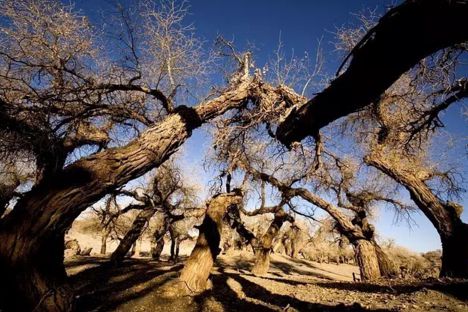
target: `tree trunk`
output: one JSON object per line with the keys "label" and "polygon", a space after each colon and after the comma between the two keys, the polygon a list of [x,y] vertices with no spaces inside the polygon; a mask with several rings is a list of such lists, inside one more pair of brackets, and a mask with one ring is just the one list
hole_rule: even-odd
{"label": "tree trunk", "polygon": [[[43,293],[43,286],[34,289],[32,282],[28,287],[20,285],[15,286],[17,278],[9,272],[26,269],[17,263],[30,263],[30,270],[53,274],[61,270],[43,270],[28,258],[32,255],[36,256],[37,246],[60,234],[63,241],[64,231],[69,227],[80,213],[99,200],[109,192],[161,165],[191,136],[193,130],[199,127],[204,123],[232,109],[239,108],[251,94],[253,85],[248,70],[250,64],[246,64],[230,82],[229,86],[220,96],[192,107],[179,106],[162,121],[147,129],[137,138],[122,147],[110,148],[77,161],[50,176],[46,176],[18,201],[11,213],[0,219],[0,241],[2,245],[0,249],[0,287],[9,290],[10,298],[32,298],[15,303],[22,308],[17,311],[33,310],[36,297]],[[62,289],[59,283],[61,276],[43,276],[44,280],[54,281],[50,289]],[[15,261],[10,260],[11,255],[16,255]],[[29,309],[23,307],[30,303]],[[21,234],[21,241],[17,239]],[[42,285],[49,285],[45,281]]]}
{"label": "tree trunk", "polygon": [[36,240],[28,235],[28,232],[18,231],[6,240],[0,238],[0,274],[2,282],[0,288],[0,309],[6,311],[45,311],[49,312],[62,311],[69,311],[73,309],[73,293],[71,287],[67,284],[65,268],[63,264],[64,256],[64,247],[63,234],[48,237],[44,240]]}
{"label": "tree trunk", "polygon": [[442,239],[442,266],[440,276],[445,277],[449,277],[468,278],[468,224],[466,224],[461,222],[455,229],[452,235]]}
{"label": "tree trunk", "polygon": [[209,275],[215,260],[220,251],[219,245],[220,243],[220,234],[222,230],[222,220],[229,206],[234,205],[240,205],[242,202],[242,194],[238,190],[230,193],[222,194],[212,198],[209,202],[205,217],[202,224],[199,229],[200,232],[195,246],[182,271],[179,279],[183,282],[188,289],[189,293],[198,293],[206,290]]}
{"label": "tree trunk", "polygon": [[363,239],[359,239],[353,243],[355,252],[356,261],[358,265],[360,270],[361,280],[374,280],[380,278],[380,271],[379,264],[377,258],[377,254],[374,245],[370,241]]}
{"label": "tree trunk", "polygon": [[171,241],[170,256],[170,260],[177,263],[179,251],[179,237],[172,227],[170,227],[169,230]]}
{"label": "tree trunk", "polygon": [[107,251],[107,243],[108,237],[110,234],[110,227],[106,227],[108,228],[103,228],[101,232],[101,244],[100,253],[101,255],[105,255]]}
{"label": "tree trunk", "polygon": [[160,257],[164,248],[165,243],[164,238],[165,237],[163,237],[156,241],[154,241],[152,242],[151,251],[151,255],[153,260],[160,260]]}
{"label": "tree trunk", "polygon": [[135,244],[137,240],[141,235],[145,226],[149,221],[156,211],[155,209],[145,209],[138,214],[132,225],[130,229],[122,240],[117,248],[113,253],[111,257],[111,262],[115,264],[122,262],[122,261],[130,249]]}
{"label": "tree trunk", "polygon": [[384,155],[377,153],[365,157],[365,162],[369,165],[374,167],[386,174],[405,187],[410,194],[411,198],[434,226],[440,235],[442,246],[442,268],[440,274],[441,278],[447,276],[464,278],[468,278],[468,252],[467,229],[468,225],[462,222],[460,218],[463,208],[458,205],[440,200],[431,190],[422,179],[409,172],[392,165],[392,163],[386,160]]}
{"label": "tree trunk", "polygon": [[398,276],[398,270],[395,264],[375,241],[373,241],[374,246],[376,253],[378,263],[380,272],[380,275],[383,277],[390,278],[394,278]]}
{"label": "tree trunk", "polygon": [[404,73],[415,65],[422,59],[442,49],[468,40],[468,28],[466,24],[468,17],[468,1],[428,0],[407,0],[400,5],[388,11],[355,48],[351,54],[352,58],[346,71],[336,78],[328,87],[305,104],[290,110],[277,129],[276,136],[283,144],[290,146],[292,142],[300,141],[307,136],[316,134],[322,127],[339,118],[357,111],[373,102]]}
{"label": "tree trunk", "polygon": [[255,275],[259,276],[267,274],[270,264],[270,254],[272,250],[274,240],[278,234],[284,222],[290,218],[282,208],[277,213],[276,211],[274,218],[267,231],[262,237],[259,245],[255,250],[255,257],[256,255],[255,263],[253,267],[251,272]]}

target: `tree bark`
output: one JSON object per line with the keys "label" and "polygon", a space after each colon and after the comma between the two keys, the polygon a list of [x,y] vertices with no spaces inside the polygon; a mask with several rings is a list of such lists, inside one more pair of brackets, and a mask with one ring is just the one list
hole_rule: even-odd
{"label": "tree bark", "polygon": [[282,208],[277,213],[276,211],[274,218],[267,231],[260,240],[259,245],[255,250],[255,257],[256,255],[255,263],[251,271],[253,274],[258,276],[265,275],[268,271],[270,264],[270,254],[272,250],[274,240],[278,234],[284,222],[291,218]]}
{"label": "tree bark", "polygon": [[379,263],[378,263],[376,250],[374,246],[370,241],[364,239],[360,239],[353,242],[355,252],[356,260],[360,270],[361,280],[365,281],[373,280],[377,279],[381,277],[380,272]]}
{"label": "tree bark", "polygon": [[101,255],[105,255],[107,251],[107,243],[108,237],[110,233],[110,227],[105,227],[107,228],[103,228],[101,232],[101,244],[100,253]]}
{"label": "tree bark", "polygon": [[164,237],[168,229],[169,223],[167,219],[168,218],[164,218],[164,222],[163,227],[156,229],[156,230],[153,234],[153,236],[151,242],[152,246],[151,247],[151,251],[152,259],[155,260],[159,260],[165,244]]}
{"label": "tree bark", "polygon": [[222,230],[222,220],[228,208],[233,205],[241,205],[243,200],[242,193],[236,190],[230,193],[221,194],[211,199],[208,205],[205,217],[202,224],[199,229],[200,232],[195,246],[182,271],[179,279],[184,283],[189,293],[200,293],[206,289],[209,275],[215,260],[220,251],[220,234]]}
{"label": "tree bark", "polygon": [[145,226],[156,212],[156,209],[150,209],[142,210],[137,216],[132,225],[130,229],[125,236],[120,242],[117,248],[113,253],[111,257],[110,261],[115,264],[122,262],[128,252],[136,242],[141,235]]}
{"label": "tree bark", "polygon": [[468,278],[468,224],[460,222],[458,225],[456,225],[452,234],[448,237],[442,238],[442,266],[440,276],[445,277],[449,277]]}
{"label": "tree bark", "polygon": [[346,71],[339,76],[324,90],[304,105],[293,108],[280,124],[276,133],[277,138],[286,146],[290,146],[292,142],[300,141],[310,135],[314,136],[323,127],[337,119],[357,111],[373,102],[404,73],[416,65],[418,61],[442,49],[468,40],[468,28],[466,24],[468,17],[468,1],[430,0],[407,0],[384,15],[377,24],[352,51],[352,59]]}
{"label": "tree bark", "polygon": [[467,229],[468,225],[462,222],[460,215],[462,211],[462,207],[451,203],[441,201],[422,180],[411,173],[391,164],[381,154],[374,154],[365,157],[365,162],[369,165],[374,167],[386,174],[405,187],[408,191],[412,199],[420,209],[432,223],[440,235],[442,246],[442,268],[440,274],[441,277],[447,276],[452,277],[468,278],[468,248]]}
{"label": "tree bark", "polygon": [[[247,62],[231,80],[229,85],[221,95],[194,107],[179,106],[162,121],[149,128],[138,137],[122,147],[110,148],[77,161],[57,172],[44,178],[19,200],[12,212],[0,220],[0,241],[3,245],[0,249],[0,276],[9,277],[0,279],[0,287],[18,290],[15,294],[6,298],[14,305],[28,303],[32,305],[40,300],[43,288],[58,289],[57,282],[33,291],[29,291],[35,287],[33,283],[19,287],[10,287],[16,283],[16,277],[8,273],[14,270],[21,271],[33,270],[35,265],[26,258],[48,245],[49,238],[61,235],[60,239],[52,241],[58,244],[62,239],[65,231],[82,211],[96,202],[110,191],[123,185],[165,162],[191,135],[192,131],[208,121],[223,114],[227,111],[244,105],[255,85],[251,83],[253,78],[249,74]],[[55,261],[48,264],[59,266],[46,272],[64,271],[63,263]],[[20,303],[12,298],[27,298]],[[12,254],[17,255],[16,261],[10,259]],[[51,280],[57,281],[62,279],[50,276]],[[31,310],[33,306],[20,310]],[[60,245],[52,247],[60,249]]]}
{"label": "tree bark", "polygon": [[380,272],[380,275],[383,277],[390,278],[394,278],[398,276],[398,272],[397,268],[395,264],[388,256],[378,244],[375,240],[371,243],[373,243],[376,253],[378,263]]}
{"label": "tree bark", "polygon": [[[65,270],[63,265],[64,255],[64,244],[63,235],[58,234],[48,237],[43,241],[36,242],[32,240],[25,242],[18,233],[16,240],[22,246],[16,246],[13,248],[9,242],[0,241],[0,250],[1,254],[6,254],[10,257],[1,257],[0,264],[0,268],[9,268],[2,270],[2,282],[0,285],[0,306],[2,310],[9,311],[45,311],[49,312],[62,311],[69,311],[73,309],[73,295],[72,288],[68,284]],[[20,296],[17,294],[26,294]],[[11,283],[4,283],[8,281]]]}

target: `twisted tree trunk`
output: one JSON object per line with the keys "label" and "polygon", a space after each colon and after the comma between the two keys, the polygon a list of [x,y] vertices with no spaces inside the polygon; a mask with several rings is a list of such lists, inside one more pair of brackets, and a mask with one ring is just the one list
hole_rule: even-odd
{"label": "twisted tree trunk", "polygon": [[[251,78],[246,73],[234,82],[218,97],[192,108],[180,106],[162,121],[149,128],[136,139],[122,147],[108,149],[77,161],[52,176],[45,177],[29,192],[19,200],[12,212],[0,220],[0,292],[0,309],[4,306],[22,306],[16,310],[53,311],[52,302],[61,302],[68,303],[73,301],[73,293],[58,290],[68,289],[63,276],[47,276],[65,271],[62,261],[58,259],[47,261],[47,266],[57,266],[46,270],[40,267],[39,262],[29,260],[39,258],[41,254],[48,256],[50,248],[63,251],[63,237],[65,231],[82,211],[99,200],[110,191],[140,176],[165,162],[191,135],[193,129],[231,109],[241,107],[250,94]],[[42,283],[35,283],[29,278],[20,279],[16,277],[15,271],[20,272],[34,271],[35,278],[40,279]],[[52,289],[55,297],[64,296],[59,300],[50,301],[46,295]],[[57,303],[56,310],[63,310],[66,305]],[[12,298],[23,298],[19,302]]]}
{"label": "twisted tree trunk", "polygon": [[156,212],[156,209],[150,208],[142,211],[138,214],[129,230],[121,241],[117,248],[113,253],[110,260],[112,263],[117,264],[123,261],[123,260],[129,251],[136,242],[143,232],[144,228],[151,218]]}
{"label": "twisted tree trunk", "polygon": [[388,256],[378,244],[377,244],[374,239],[372,242],[374,246],[376,253],[378,263],[380,272],[380,275],[383,277],[390,278],[394,278],[398,276],[398,270],[395,264]]}
{"label": "twisted tree trunk", "polygon": [[254,274],[259,276],[267,274],[270,264],[270,254],[272,250],[274,240],[278,234],[284,222],[292,219],[282,208],[280,210],[276,212],[274,218],[267,231],[262,237],[259,242],[259,245],[254,249],[256,258],[255,263],[251,271]]}
{"label": "twisted tree trunk", "polygon": [[242,204],[243,196],[240,191],[236,190],[230,193],[221,194],[212,198],[208,204],[205,217],[202,224],[199,228],[200,232],[195,246],[182,271],[179,280],[182,281],[190,294],[202,292],[206,289],[209,275],[215,260],[220,251],[220,243],[223,219],[229,207],[234,205],[238,206]]}

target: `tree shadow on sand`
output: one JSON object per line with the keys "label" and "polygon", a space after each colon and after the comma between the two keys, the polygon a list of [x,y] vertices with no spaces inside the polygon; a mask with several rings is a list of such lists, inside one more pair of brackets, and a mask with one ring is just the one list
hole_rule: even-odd
{"label": "tree shadow on sand", "polygon": [[361,283],[341,282],[332,282],[316,283],[317,286],[327,288],[374,293],[386,293],[398,295],[412,293],[420,291],[429,290],[427,289],[438,291],[459,300],[468,301],[468,281],[464,280],[450,280],[446,281],[436,280],[434,281],[422,281],[408,282],[402,281],[401,284],[385,285],[375,283],[359,282]]}
{"label": "tree shadow on sand", "polygon": [[[239,274],[224,272],[221,268],[220,273],[212,276],[213,287],[211,291],[206,292],[196,298],[197,302],[203,302],[211,297],[223,306],[224,311],[272,311],[280,309],[287,311],[288,307],[301,311],[391,311],[382,309],[378,310],[371,310],[363,308],[359,304],[349,305],[342,304],[332,305],[306,302],[290,296],[273,293],[263,287],[248,280]],[[228,285],[229,277],[240,285],[242,293],[246,296],[241,296]]]}
{"label": "tree shadow on sand", "polygon": [[77,295],[76,306],[76,311],[110,311],[122,304],[137,298],[143,297],[151,292],[155,291],[158,287],[174,277],[175,273],[181,269],[182,265],[172,266],[168,263],[132,259],[126,260],[118,266],[113,266],[108,263],[101,264],[100,266],[84,270],[70,277],[71,283],[74,287]]}

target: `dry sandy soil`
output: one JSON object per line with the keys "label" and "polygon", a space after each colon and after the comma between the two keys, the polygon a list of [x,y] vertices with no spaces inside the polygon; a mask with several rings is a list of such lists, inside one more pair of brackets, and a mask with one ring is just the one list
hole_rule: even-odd
{"label": "dry sandy soil", "polygon": [[264,311],[468,311],[468,281],[452,280],[402,281],[381,281],[374,283],[352,282],[352,272],[357,272],[357,268],[349,265],[322,264],[273,254],[270,272],[265,277],[256,277],[250,274],[249,270],[253,262],[252,254],[245,252],[234,252],[220,256],[211,276],[213,287],[204,293],[195,297],[182,297],[175,299],[163,299],[158,291],[162,285],[175,278],[182,267],[183,263],[175,264],[164,261],[157,262],[146,259],[128,259],[119,267],[108,267],[106,258],[86,257],[67,260],[66,265],[77,293],[78,311],[253,311],[257,312]]}

